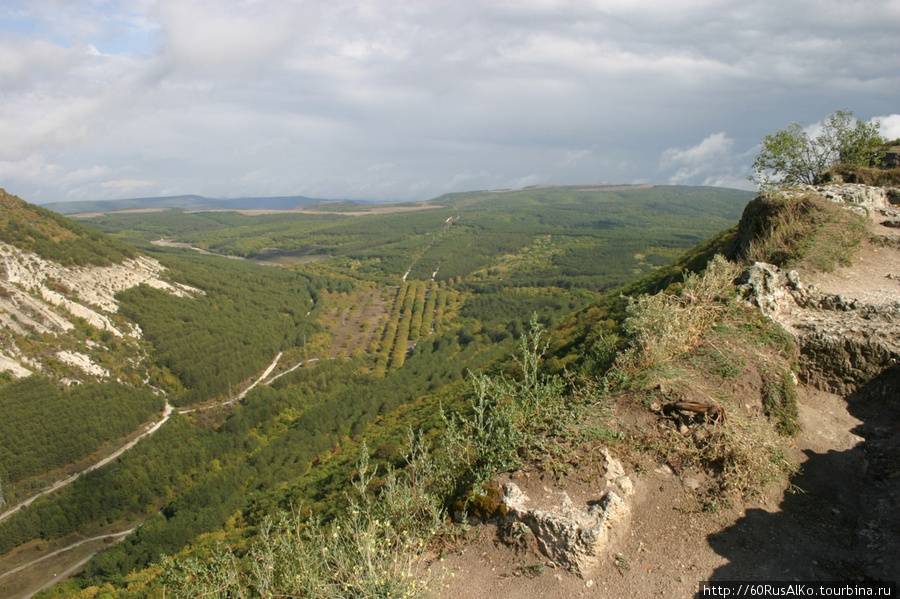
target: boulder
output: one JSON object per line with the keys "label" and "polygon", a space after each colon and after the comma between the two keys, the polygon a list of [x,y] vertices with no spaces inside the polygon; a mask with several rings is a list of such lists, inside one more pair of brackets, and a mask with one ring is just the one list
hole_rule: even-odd
{"label": "boulder", "polygon": [[756,262],[746,269],[737,282],[740,295],[746,302],[758,308],[766,315],[773,318],[777,315],[784,315],[789,314],[795,309],[808,303],[810,294],[815,291],[804,287],[795,271],[784,272],[775,265],[761,262]]}
{"label": "boulder", "polygon": [[504,493],[503,502],[507,509],[509,517],[528,526],[534,535],[542,553],[555,563],[582,577],[587,576],[597,565],[602,557],[609,554],[616,542],[628,528],[631,511],[626,498],[633,494],[632,480],[626,475],[621,463],[604,450],[607,466],[602,486],[606,489],[598,495],[598,499],[589,501],[582,507],[578,507],[566,491],[551,491],[540,500],[532,501],[515,482],[507,482],[503,488]]}

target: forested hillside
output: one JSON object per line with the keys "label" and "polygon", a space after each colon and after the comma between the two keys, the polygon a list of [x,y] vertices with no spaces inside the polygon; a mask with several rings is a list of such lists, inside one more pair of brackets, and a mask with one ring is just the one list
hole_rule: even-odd
{"label": "forested hillside", "polygon": [[96,265],[103,266],[135,256],[134,249],[108,236],[102,235],[73,221],[44,208],[26,203],[21,199],[0,189],[0,240],[25,251],[33,252],[42,257],[66,265]]}
{"label": "forested hillside", "polygon": [[550,187],[514,191],[453,194],[429,201],[418,211],[386,214],[373,212],[363,218],[338,212],[311,214],[289,212],[257,216],[217,212],[182,214],[172,212],[108,215],[82,221],[133,242],[152,241],[161,237],[173,238],[213,252],[269,260],[285,255],[296,261],[330,256],[329,265],[317,265],[329,272],[396,283],[401,277],[429,280],[503,281],[506,286],[539,286],[582,287],[597,290],[620,284],[669,262],[687,248],[735,223],[752,193],[730,189],[666,186]]}
{"label": "forested hillside", "polygon": [[[47,389],[47,402],[71,402],[60,418],[83,418],[85,427],[69,444],[45,453],[40,436],[25,435],[13,451],[30,457],[17,465],[10,444],[0,468],[7,510],[60,477],[51,469],[83,467],[137,435],[140,422],[167,403],[175,408],[160,427],[112,462],[2,517],[0,531],[0,593],[31,587],[25,574],[2,575],[13,566],[96,535],[117,534],[121,542],[92,559],[80,576],[47,596],[68,596],[92,587],[122,597],[157,597],[163,581],[150,565],[194,545],[203,556],[220,537],[241,545],[272,513],[302,505],[302,512],[328,518],[341,514],[358,449],[364,441],[381,469],[402,464],[409,429],[430,440],[442,434],[452,413],[465,412],[474,373],[502,368],[515,377],[523,367],[503,363],[534,326],[548,327],[599,301],[602,291],[652,272],[661,280],[672,275],[663,268],[688,247],[734,224],[750,194],[709,188],[629,187],[621,188],[552,188],[448,195],[406,212],[357,214],[358,210],[252,215],[225,212],[112,214],[81,221],[119,238],[93,232],[84,236],[115,248],[132,242],[159,264],[161,283],[139,282],[118,289],[105,317],[120,329],[138,332],[121,338],[102,326],[8,337],[4,343],[38,353],[79,338],[77,351],[94,356],[127,342],[137,349],[132,359],[142,375],[115,380],[104,374],[78,375],[80,386],[50,391],[52,370],[0,388],[25,423],[42,417],[29,400],[35,389]],[[106,412],[129,404],[132,410],[93,429],[91,408]],[[53,559],[88,558],[97,549],[87,542]],[[62,303],[55,308],[64,318],[73,307]]]}

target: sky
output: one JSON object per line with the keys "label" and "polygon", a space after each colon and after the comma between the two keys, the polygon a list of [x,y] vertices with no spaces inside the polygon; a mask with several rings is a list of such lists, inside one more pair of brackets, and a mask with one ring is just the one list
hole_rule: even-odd
{"label": "sky", "polygon": [[796,122],[812,127],[840,108],[850,110],[862,121],[879,120],[884,137],[900,138],[900,0],[4,0],[0,5],[0,187],[33,203],[194,194],[217,198],[302,195],[321,198],[416,202],[451,192],[547,184],[636,183],[708,185],[754,189],[747,178],[761,138]]}

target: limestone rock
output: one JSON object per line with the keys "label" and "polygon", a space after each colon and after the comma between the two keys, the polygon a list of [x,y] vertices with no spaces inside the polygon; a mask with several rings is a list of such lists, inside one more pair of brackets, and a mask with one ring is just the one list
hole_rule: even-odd
{"label": "limestone rock", "polygon": [[875,211],[890,207],[893,199],[897,190],[852,183],[843,183],[839,184],[817,185],[807,185],[797,188],[802,192],[813,192],[835,203],[846,204],[860,208],[863,214],[872,215]]}
{"label": "limestone rock", "polygon": [[[201,290],[165,280],[165,267],[155,259],[142,256],[106,266],[65,266],[20,249],[10,244],[0,242],[0,352],[0,372],[7,372],[16,377],[26,376],[35,370],[42,370],[41,364],[31,364],[20,350],[18,340],[37,334],[66,335],[75,329],[75,323],[79,318],[99,331],[107,331],[116,338],[141,337],[141,330],[136,324],[114,319],[119,307],[115,295],[120,291],[143,284],[183,297],[202,295]],[[55,358],[78,368],[90,376],[105,378],[110,374],[88,356],[90,348],[84,339],[78,338],[75,342],[81,350],[55,353]]]}
{"label": "limestone rock", "polygon": [[756,263],[745,271],[740,280],[739,290],[744,301],[759,308],[768,317],[776,321],[794,335],[800,347],[800,375],[804,381],[826,391],[845,395],[851,393],[893,364],[900,362],[900,302],[874,305],[839,295],[819,293],[813,286],[805,287],[794,272],[784,273],[772,264]]}
{"label": "limestone rock", "polygon": [[604,451],[607,462],[607,471],[604,479],[607,490],[596,500],[587,502],[585,510],[577,506],[566,491],[552,492],[541,501],[534,501],[525,494],[517,484],[508,481],[504,486],[503,502],[507,509],[509,516],[529,527],[535,536],[541,551],[555,563],[582,577],[587,576],[597,565],[601,557],[609,553],[616,541],[628,528],[631,510],[625,498],[633,493],[633,487],[620,462]]}
{"label": "limestone rock", "polygon": [[780,314],[790,314],[796,307],[805,305],[814,291],[804,287],[795,271],[784,272],[775,265],[760,262],[756,262],[744,272],[738,281],[738,291],[747,303],[759,308],[765,314],[771,317]]}

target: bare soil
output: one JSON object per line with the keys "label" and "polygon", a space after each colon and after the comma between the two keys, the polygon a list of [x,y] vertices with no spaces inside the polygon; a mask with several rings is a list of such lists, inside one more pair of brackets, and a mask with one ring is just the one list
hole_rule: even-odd
{"label": "bare soil", "polygon": [[839,268],[829,273],[802,273],[803,281],[815,284],[823,293],[843,295],[846,299],[857,299],[869,304],[879,305],[900,301],[900,252],[897,248],[900,243],[900,229],[886,227],[876,222],[870,228],[870,233],[883,241],[865,241],[851,265]]}
{"label": "bare soil", "polygon": [[[887,530],[884,516],[897,510],[898,463],[885,453],[887,439],[863,439],[867,424],[849,411],[846,399],[809,388],[800,389],[800,416],[803,427],[791,450],[803,470],[787,484],[774,485],[752,501],[741,505],[710,506],[704,491],[705,474],[687,469],[677,474],[666,464],[631,464],[635,490],[631,529],[590,578],[581,578],[553,566],[531,541],[510,547],[496,525],[476,526],[461,552],[449,554],[432,566],[433,577],[444,587],[441,596],[448,599],[491,598],[648,597],[693,597],[704,580],[897,580],[900,572],[897,562],[897,529]],[[880,474],[871,471],[872,453],[879,454],[887,471]],[[898,457],[896,424],[892,436],[892,458]],[[568,487],[570,479],[548,484]],[[884,438],[888,432],[882,426],[879,434]]]}
{"label": "bare soil", "polygon": [[320,316],[319,321],[332,340],[328,350],[328,356],[332,358],[341,357],[353,357],[364,353],[383,333],[385,324],[393,297],[386,297],[383,291],[374,287],[356,292],[352,301],[342,302],[338,300],[334,302],[334,307]]}

